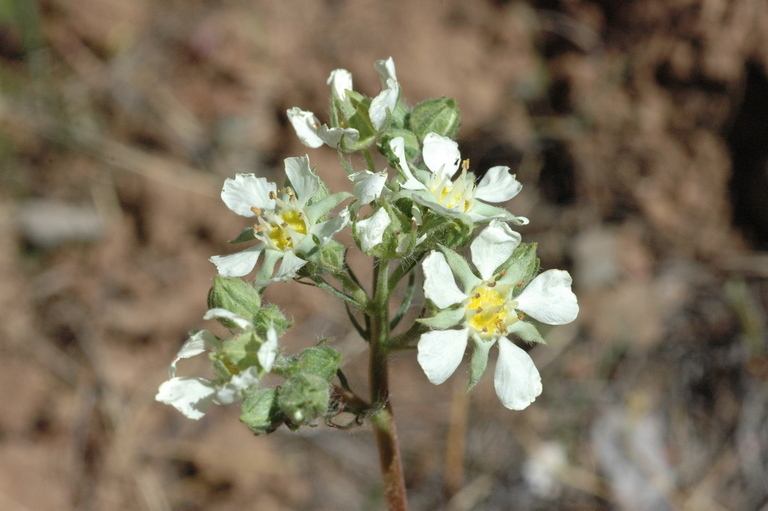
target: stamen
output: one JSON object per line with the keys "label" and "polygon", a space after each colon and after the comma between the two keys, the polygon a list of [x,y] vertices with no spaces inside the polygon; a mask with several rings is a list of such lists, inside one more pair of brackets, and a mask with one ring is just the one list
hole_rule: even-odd
{"label": "stamen", "polygon": [[274,191],[270,191],[269,194],[269,198],[272,200],[276,200],[277,198],[277,196]]}
{"label": "stamen", "polygon": [[492,288],[496,286],[498,282],[494,281],[489,283],[488,282],[487,287]]}
{"label": "stamen", "polygon": [[463,159],[461,166],[464,170],[468,170],[470,165],[470,159],[465,159],[464,161]]}
{"label": "stamen", "polygon": [[261,210],[257,207],[253,206],[255,207],[251,207],[250,209],[256,216],[260,216],[261,214]]}

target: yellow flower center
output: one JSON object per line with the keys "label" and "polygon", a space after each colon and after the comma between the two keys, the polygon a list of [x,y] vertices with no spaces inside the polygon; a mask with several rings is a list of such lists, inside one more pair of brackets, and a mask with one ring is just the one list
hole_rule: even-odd
{"label": "yellow flower center", "polygon": [[469,325],[479,333],[494,336],[507,334],[507,326],[519,320],[513,308],[518,303],[507,299],[505,294],[503,294],[493,286],[481,285],[473,291],[468,302],[466,319]]}
{"label": "yellow flower center", "polygon": [[294,248],[294,241],[291,234],[296,233],[306,235],[307,233],[306,225],[302,213],[294,210],[283,210],[277,217],[281,222],[271,223],[268,235],[270,239],[279,250],[284,250],[287,248]]}
{"label": "yellow flower center", "polygon": [[462,173],[453,181],[446,175],[441,172],[433,175],[429,188],[433,195],[443,207],[450,209],[466,212],[470,210],[474,202],[475,190],[475,184],[473,178],[467,174],[468,160],[465,160],[462,165]]}

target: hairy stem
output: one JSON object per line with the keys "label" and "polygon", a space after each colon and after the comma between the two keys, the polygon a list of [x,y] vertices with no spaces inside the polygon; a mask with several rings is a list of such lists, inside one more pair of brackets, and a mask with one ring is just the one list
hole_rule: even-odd
{"label": "hairy stem", "polygon": [[371,418],[379,454],[381,472],[386,503],[388,511],[404,511],[408,510],[402,463],[389,394],[388,365],[389,316],[388,309],[390,294],[388,282],[388,261],[376,258],[374,272],[374,295],[369,312],[371,318],[370,335],[370,359],[369,372],[372,404],[381,407]]}

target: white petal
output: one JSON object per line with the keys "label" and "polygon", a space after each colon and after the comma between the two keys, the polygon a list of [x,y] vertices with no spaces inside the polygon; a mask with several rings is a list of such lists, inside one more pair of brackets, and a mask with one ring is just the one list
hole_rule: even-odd
{"label": "white petal", "polygon": [[397,81],[394,61],[391,56],[388,59],[378,60],[374,63],[374,68],[380,76],[382,87],[382,89],[386,88],[388,80],[393,79],[391,80]]}
{"label": "white petal", "polygon": [[382,90],[371,102],[369,110],[369,117],[373,125],[377,131],[382,130],[387,118],[387,112],[391,113],[394,112],[400,92],[398,83],[392,79],[388,79],[386,85],[388,86]]}
{"label": "white petal", "polygon": [[253,324],[248,320],[228,310],[221,308],[212,308],[207,311],[204,316],[204,320],[217,319],[225,319],[234,322],[241,330],[248,330],[253,328]]}
{"label": "white petal", "polygon": [[569,323],[577,317],[579,309],[576,296],[571,289],[572,279],[568,272],[561,270],[548,270],[534,278],[515,300],[519,303],[517,309],[544,323],[552,325],[559,325]]}
{"label": "white petal", "polygon": [[267,332],[267,339],[258,350],[257,355],[260,364],[265,371],[269,372],[271,369],[277,354],[278,338],[275,329],[271,325]]}
{"label": "white petal", "polygon": [[490,202],[504,202],[509,200],[518,194],[522,188],[522,184],[518,181],[515,176],[509,173],[509,167],[503,166],[497,166],[489,169],[476,188],[476,198]]}
{"label": "white petal", "polygon": [[220,386],[216,389],[216,393],[213,399],[213,403],[221,405],[230,404],[240,400],[243,396],[243,391],[254,385],[258,384],[259,380],[258,373],[259,369],[255,366],[251,366],[239,374],[232,376],[230,381]]}
{"label": "white petal", "polygon": [[458,169],[460,164],[460,153],[456,142],[446,137],[433,133],[429,133],[424,137],[423,150],[423,158],[424,162],[430,171],[436,174],[442,172],[452,177]]}
{"label": "white petal", "polygon": [[375,173],[368,170],[363,170],[348,177],[354,182],[353,189],[353,196],[358,199],[362,205],[368,204],[374,200],[380,197],[382,191],[388,177],[386,171]]}
{"label": "white petal", "polygon": [[293,279],[296,275],[299,269],[304,266],[307,262],[297,256],[294,252],[289,250],[285,252],[278,270],[275,274],[274,277],[269,280],[270,282],[287,281]]}
{"label": "white petal", "polygon": [[327,84],[331,86],[332,95],[338,99],[345,100],[347,90],[353,90],[353,82],[351,73],[345,69],[336,69],[330,73]]}
{"label": "white petal", "polygon": [[188,418],[196,420],[200,419],[206,413],[213,401],[216,391],[215,385],[209,380],[203,378],[191,377],[177,377],[169,380],[161,384],[155,397],[157,401],[173,406]]}
{"label": "white petal", "polygon": [[362,251],[367,253],[375,246],[382,242],[384,233],[386,229],[391,223],[391,219],[384,208],[379,208],[373,215],[366,219],[357,222],[356,227],[357,235],[360,242]]}
{"label": "white petal", "polygon": [[494,384],[496,392],[503,405],[507,408],[515,410],[522,410],[532,403],[542,391],[541,377],[538,371],[529,355],[506,338],[502,338],[498,340],[499,353],[494,375]]}
{"label": "white petal", "polygon": [[323,145],[323,140],[318,136],[317,132],[320,126],[320,122],[312,112],[300,110],[297,106],[287,110],[287,116],[297,135],[301,142],[306,146],[313,148],[318,148]]}
{"label": "white petal", "polygon": [[471,244],[471,254],[472,260],[484,280],[490,279],[493,275],[495,270],[510,257],[521,241],[521,235],[510,229],[506,223],[494,220],[484,229],[480,233]]}
{"label": "white petal", "polygon": [[443,254],[435,251],[429,254],[422,263],[425,277],[424,287],[425,297],[431,300],[440,308],[443,309],[455,304],[463,302],[468,296],[457,287],[455,282],[453,273]]}
{"label": "white petal", "polygon": [[341,144],[343,136],[352,142],[359,140],[359,134],[358,130],[351,128],[330,128],[324,124],[318,128],[317,133],[318,137],[327,145],[336,148]]}
{"label": "white petal", "polygon": [[233,254],[217,256],[212,256],[209,260],[216,265],[219,274],[226,277],[238,276],[244,276],[251,272],[255,266],[261,253],[265,247],[264,242],[244,250]]}
{"label": "white petal", "polygon": [[286,158],[284,162],[286,175],[297,196],[299,204],[302,207],[316,194],[320,187],[320,180],[311,170],[308,156],[302,157],[294,157]]}
{"label": "white petal", "polygon": [[234,179],[227,178],[222,189],[221,198],[228,208],[239,215],[247,217],[252,217],[256,216],[250,208],[255,207],[262,209],[274,209],[275,205],[275,201],[270,198],[270,192],[275,192],[277,187],[274,183],[268,182],[264,177],[257,177],[253,174],[237,174]]}
{"label": "white petal", "polygon": [[426,186],[415,178],[412,174],[405,155],[404,142],[403,137],[396,137],[390,141],[390,147],[397,157],[399,162],[398,166],[403,175],[406,177],[406,182],[401,185],[403,189],[416,190],[426,190]]}
{"label": "white petal", "polygon": [[180,359],[184,359],[192,357],[202,353],[208,349],[213,349],[217,346],[216,338],[209,330],[200,330],[189,337],[179,350],[170,365],[169,372],[171,378],[175,377],[177,363]]}
{"label": "white petal", "polygon": [[345,228],[349,222],[349,210],[343,209],[335,218],[315,225],[310,229],[310,233],[318,237],[321,246],[326,244],[336,234]]}
{"label": "white petal", "polygon": [[437,330],[426,333],[421,336],[417,346],[418,351],[417,360],[431,383],[439,385],[452,375],[461,362],[467,345],[468,329],[459,330]]}

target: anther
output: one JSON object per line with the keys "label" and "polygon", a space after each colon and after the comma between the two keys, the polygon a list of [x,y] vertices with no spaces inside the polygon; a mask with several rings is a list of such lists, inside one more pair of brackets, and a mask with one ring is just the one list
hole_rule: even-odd
{"label": "anther", "polygon": [[468,159],[464,159],[466,160],[463,160],[461,165],[462,169],[467,170],[468,170],[470,165],[470,160]]}
{"label": "anther", "polygon": [[488,282],[487,287],[492,288],[496,286],[498,282],[494,281],[489,283]]}
{"label": "anther", "polygon": [[251,207],[250,210],[257,216],[261,215],[261,210],[257,207],[253,206],[255,207]]}
{"label": "anther", "polygon": [[269,198],[272,200],[276,200],[277,198],[277,196],[274,191],[270,191],[269,194]]}

